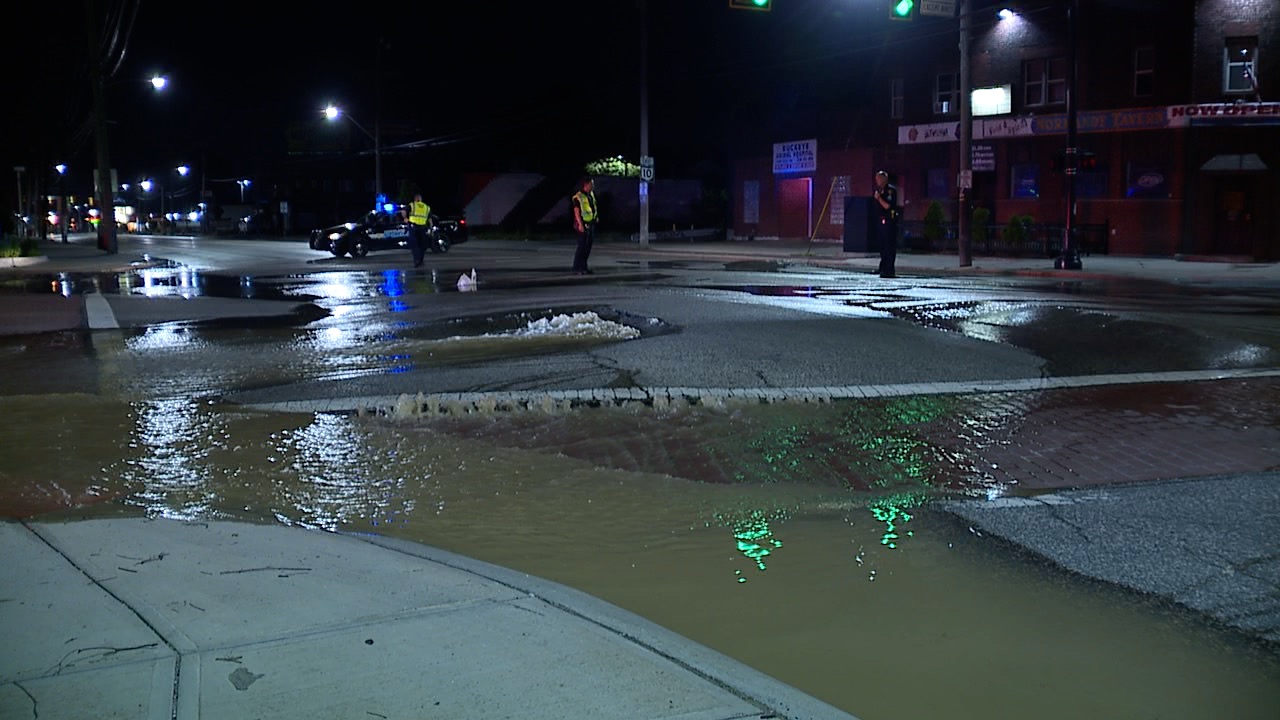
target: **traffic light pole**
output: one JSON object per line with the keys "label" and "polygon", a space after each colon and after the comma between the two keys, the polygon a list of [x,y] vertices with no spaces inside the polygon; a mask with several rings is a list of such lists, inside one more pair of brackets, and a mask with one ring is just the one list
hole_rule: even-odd
{"label": "traffic light pole", "polygon": [[97,21],[98,3],[89,0],[86,22],[89,44],[91,93],[92,99],[92,122],[94,131],[98,169],[95,185],[99,215],[97,234],[97,247],[113,255],[119,251],[113,199],[114,191],[111,174],[105,105],[105,89],[102,74],[102,55]]}
{"label": "traffic light pole", "polygon": [[1055,261],[1055,269],[1082,270],[1082,264],[1075,240],[1076,225],[1075,221],[1076,209],[1077,179],[1079,164],[1079,154],[1077,144],[1077,50],[1078,0],[1070,0],[1068,7],[1068,46],[1066,99],[1067,130],[1065,160],[1066,186],[1066,207],[1061,254]]}
{"label": "traffic light pole", "polygon": [[[648,117],[648,15],[647,0],[638,0],[641,27],[640,70],[640,156],[642,161],[649,156]],[[642,177],[638,181],[639,220],[638,239],[641,247],[647,247],[649,243],[649,183]]]}
{"label": "traffic light pole", "polygon": [[[970,32],[969,0],[961,0],[959,8],[960,99],[960,168],[962,177],[972,178],[972,156],[971,149],[972,119],[971,115]],[[958,193],[957,237],[958,251],[958,263],[960,267],[968,267],[972,265],[969,195],[973,189],[961,186]]]}

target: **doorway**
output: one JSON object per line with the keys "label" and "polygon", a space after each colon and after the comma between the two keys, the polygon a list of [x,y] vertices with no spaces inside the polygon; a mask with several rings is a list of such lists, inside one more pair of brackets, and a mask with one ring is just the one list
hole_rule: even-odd
{"label": "doorway", "polygon": [[782,180],[778,181],[779,233],[780,239],[808,239],[812,234],[812,177],[803,177]]}
{"label": "doorway", "polygon": [[1247,175],[1217,177],[1214,204],[1214,223],[1213,254],[1249,256],[1254,255],[1257,228],[1256,187],[1255,178]]}

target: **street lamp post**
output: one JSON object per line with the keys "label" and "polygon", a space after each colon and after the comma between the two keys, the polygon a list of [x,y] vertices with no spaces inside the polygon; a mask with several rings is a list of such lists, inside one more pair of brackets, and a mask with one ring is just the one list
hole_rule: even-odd
{"label": "street lamp post", "polygon": [[374,132],[370,132],[353,117],[336,106],[331,104],[325,107],[323,111],[326,118],[331,121],[341,116],[345,117],[357,128],[374,141],[375,170],[375,205],[378,198],[382,198],[382,167],[380,132],[380,124],[375,124]]}
{"label": "street lamp post", "polygon": [[246,178],[247,179],[239,179],[235,181],[239,187],[241,204],[244,204],[245,200],[245,189],[252,184],[251,180]]}
{"label": "street lamp post", "polygon": [[64,243],[69,243],[68,237],[69,213],[67,209],[67,198],[65,186],[65,179],[68,168],[65,164],[60,163],[53,168],[58,173],[59,195],[59,217],[61,241]]}

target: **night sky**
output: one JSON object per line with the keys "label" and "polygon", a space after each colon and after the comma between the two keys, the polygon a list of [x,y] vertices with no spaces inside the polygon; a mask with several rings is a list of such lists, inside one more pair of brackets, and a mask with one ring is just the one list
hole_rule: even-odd
{"label": "night sky", "polygon": [[[638,156],[640,15],[635,0],[565,3],[470,0],[457,2],[306,4],[259,2],[182,3],[154,0],[95,0],[102,18],[125,17],[138,10],[121,67],[108,84],[111,160],[126,176],[153,174],[178,163],[203,164],[210,176],[245,174],[285,153],[289,128],[326,132],[319,110],[329,101],[340,104],[372,131],[380,96],[383,147],[411,141],[431,141],[412,157],[445,173],[504,170],[544,171],[609,155]],[[882,45],[892,25],[876,0],[777,0],[771,13],[732,10],[726,0],[650,0],[650,143],[660,171],[688,173],[707,166],[722,166],[745,145],[765,153],[782,116],[858,101],[866,87],[865,53]],[[22,69],[17,95],[25,107],[3,149],[14,163],[92,165],[86,27],[75,2],[28,7],[16,25],[38,28],[6,46]],[[145,81],[156,71],[168,75],[171,87],[156,94]],[[347,127],[353,147],[370,143],[365,135]]]}

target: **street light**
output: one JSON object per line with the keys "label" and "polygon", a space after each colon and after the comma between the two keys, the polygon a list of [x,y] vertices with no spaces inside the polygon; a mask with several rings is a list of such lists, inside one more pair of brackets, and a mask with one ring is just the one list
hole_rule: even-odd
{"label": "street light", "polygon": [[343,112],[339,107],[329,103],[322,111],[327,120],[332,121],[344,116],[354,125],[374,141],[375,167],[375,206],[383,196],[382,190],[381,151],[380,131],[379,124],[375,123],[374,132],[370,132],[351,115]]}
{"label": "street light", "polygon": [[190,167],[186,165],[178,165],[175,169],[180,176],[185,177],[190,173]]}
{"label": "street light", "polygon": [[61,239],[63,243],[68,243],[69,223],[69,213],[67,209],[65,182],[65,177],[68,167],[66,164],[60,163],[54,166],[54,168],[58,175],[59,195],[59,219]]}
{"label": "street light", "polygon": [[234,182],[240,187],[240,192],[241,204],[245,203],[245,189],[252,184],[250,179],[238,179]]}
{"label": "street light", "polygon": [[164,90],[167,86],[168,82],[167,76],[156,74],[151,77],[150,83],[155,90],[160,91]]}

